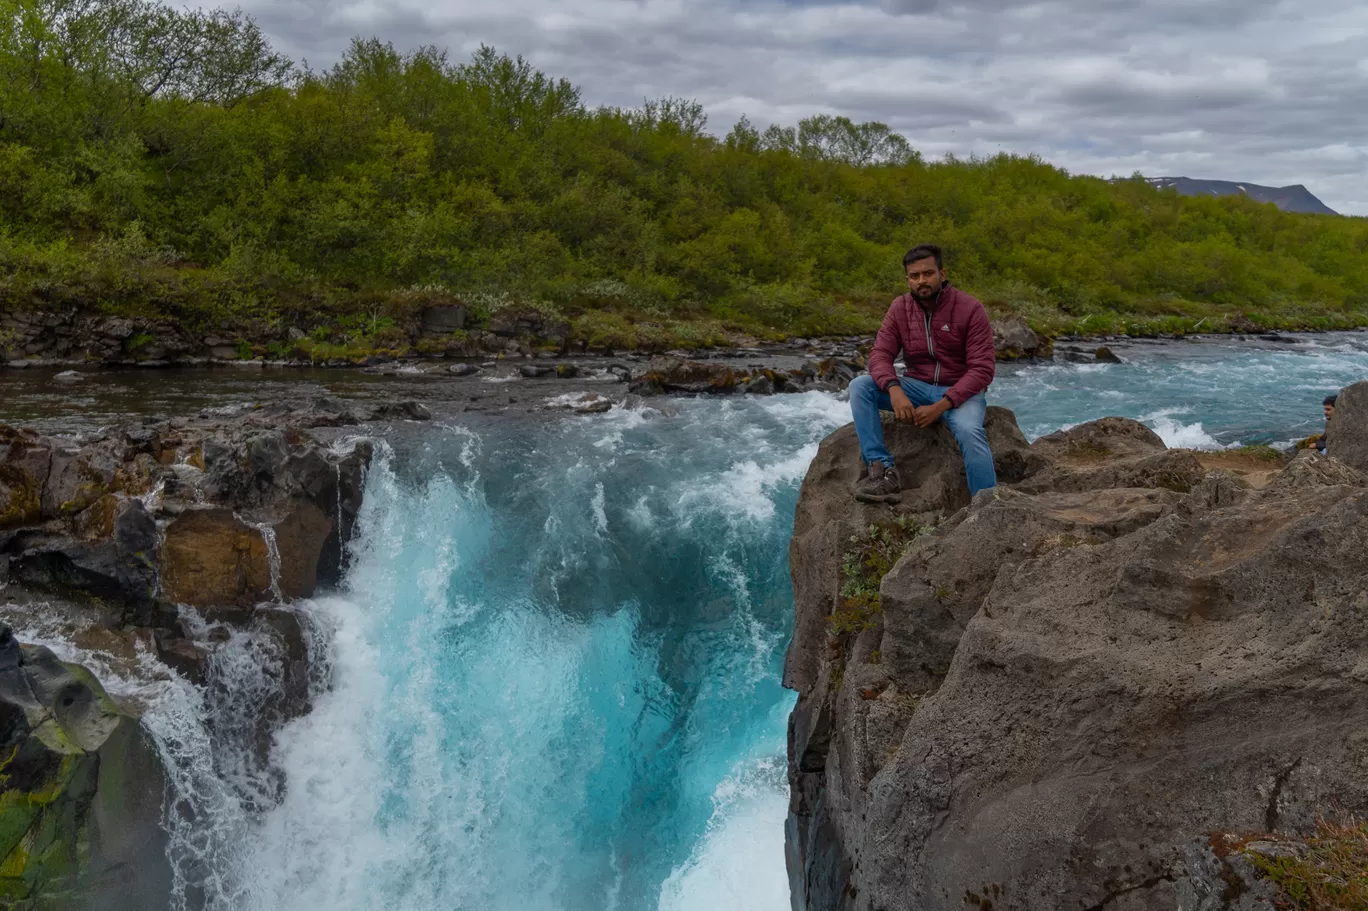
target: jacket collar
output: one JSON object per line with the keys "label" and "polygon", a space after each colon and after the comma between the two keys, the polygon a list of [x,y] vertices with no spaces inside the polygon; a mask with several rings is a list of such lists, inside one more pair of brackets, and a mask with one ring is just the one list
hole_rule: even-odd
{"label": "jacket collar", "polygon": [[906,296],[909,303],[915,306],[928,316],[934,316],[948,301],[950,295],[947,293],[954,290],[951,283],[945,279],[931,309],[927,310],[921,306],[920,302],[909,292]]}

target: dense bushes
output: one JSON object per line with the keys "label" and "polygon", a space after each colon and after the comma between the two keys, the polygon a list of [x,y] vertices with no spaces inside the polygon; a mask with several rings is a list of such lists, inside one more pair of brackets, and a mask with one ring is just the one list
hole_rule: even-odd
{"label": "dense bushes", "polygon": [[1181,198],[1137,182],[1079,178],[1029,158],[926,162],[886,127],[824,116],[760,132],[744,121],[721,140],[706,133],[699,106],[670,98],[630,111],[586,108],[574,87],[486,48],[461,65],[432,48],[402,54],[377,41],[356,41],[343,59],[325,73],[300,70],[273,53],[252,22],[239,14],[178,12],[145,0],[0,0],[0,297],[6,306],[74,304],[200,320],[261,319],[308,327],[375,309],[407,289],[426,288],[460,298],[528,302],[559,312],[592,333],[664,332],[714,338],[722,326],[763,334],[807,335],[867,330],[900,286],[899,255],[915,242],[934,240],[947,247],[954,279],[1001,310],[1017,310],[1042,329],[1140,332],[1227,327],[1233,318],[1271,326],[1348,326],[1368,321],[1368,220],[1294,214],[1240,199]]}

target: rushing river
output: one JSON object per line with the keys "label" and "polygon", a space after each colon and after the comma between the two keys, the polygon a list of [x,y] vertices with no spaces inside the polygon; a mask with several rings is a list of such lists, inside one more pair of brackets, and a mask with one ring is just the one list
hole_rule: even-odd
{"label": "rushing river", "polygon": [[[783,853],[785,723],[793,699],[778,682],[793,613],[786,555],[799,484],[820,439],[848,418],[839,396],[812,393],[777,397],[676,400],[666,408],[577,417],[475,415],[447,419],[385,443],[370,476],[354,560],[342,591],[304,604],[319,672],[315,710],[279,731],[265,768],[237,736],[270,685],[272,656],[242,632],[222,647],[213,672],[221,696],[211,707],[188,684],[161,685],[145,720],[176,770],[173,854],[180,876],[176,906],[239,911],[733,911],[780,911],[789,907]],[[1004,367],[991,401],[1014,408],[1028,437],[1111,413],[1144,419],[1172,444],[1208,447],[1295,440],[1319,428],[1322,395],[1368,374],[1368,336],[1315,336],[1297,344],[1175,343],[1122,349],[1130,363]]]}

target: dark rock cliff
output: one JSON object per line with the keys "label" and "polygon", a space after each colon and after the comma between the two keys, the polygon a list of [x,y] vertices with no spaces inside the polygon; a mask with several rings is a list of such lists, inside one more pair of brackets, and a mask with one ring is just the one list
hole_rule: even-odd
{"label": "dark rock cliff", "polygon": [[[899,508],[858,506],[849,496],[860,465],[852,431],[846,427],[824,441],[803,485],[791,551],[797,615],[784,681],[800,695],[790,722],[791,805],[786,851],[796,911],[926,911],[930,909],[1272,909],[1272,893],[1245,855],[1223,847],[1234,834],[1308,835],[1319,815],[1368,811],[1368,479],[1339,460],[1305,452],[1280,472],[1207,471],[1195,453],[1168,450],[1148,428],[1122,418],[1097,421],[1025,445],[1009,412],[993,411],[988,426],[1004,484],[967,503],[957,454],[946,429],[888,428],[907,488]],[[905,530],[888,569],[869,559],[869,539],[892,540],[882,529]],[[874,597],[860,589],[864,566],[883,571]],[[1339,450],[1347,460],[1357,456],[1346,432]]]}
{"label": "dark rock cliff", "polygon": [[[193,683],[204,685],[220,638],[200,638],[205,620],[261,633],[280,656],[281,679],[252,724],[263,754],[277,725],[310,709],[307,630],[285,603],[341,579],[372,453],[369,442],[338,440],[357,431],[358,417],[327,399],[296,407],[285,404],[200,415],[194,419],[127,424],[90,437],[52,437],[0,424],[0,604],[16,623],[50,621],[60,612],[76,640],[106,643],[96,650],[150,651]],[[132,709],[117,704],[85,668],[59,662],[48,649],[19,645],[8,627],[0,628],[0,908],[82,908],[133,911],[164,906],[172,882],[163,826],[165,782],[160,760]]]}

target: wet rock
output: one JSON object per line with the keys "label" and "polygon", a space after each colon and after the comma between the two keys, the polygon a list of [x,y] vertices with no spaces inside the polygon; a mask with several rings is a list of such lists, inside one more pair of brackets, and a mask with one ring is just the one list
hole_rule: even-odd
{"label": "wet rock", "polygon": [[305,501],[295,501],[287,515],[279,521],[272,524],[277,549],[278,567],[278,585],[283,597],[287,599],[310,597],[315,593],[318,583],[318,574],[323,548],[334,529],[333,523],[317,506]]}
{"label": "wet rock", "polygon": [[526,378],[543,378],[553,376],[556,374],[555,368],[543,365],[523,365],[518,368],[521,375]]}
{"label": "wet rock", "polygon": [[1046,359],[1053,357],[1053,348],[1049,339],[1044,339],[1032,330],[1024,318],[1013,315],[992,322],[992,331],[996,355],[999,360]]}
{"label": "wet rock", "polygon": [[663,357],[652,359],[644,373],[633,378],[631,390],[636,395],[650,395],[665,392],[700,394],[732,393],[747,375],[728,365]]}
{"label": "wet rock", "polygon": [[0,425],[0,528],[39,520],[42,515],[42,494],[49,475],[52,450],[50,446],[35,433]]}
{"label": "wet rock", "polygon": [[22,548],[12,562],[11,572],[15,580],[34,588],[77,599],[96,598],[126,605],[131,623],[151,623],[157,584],[157,557],[158,537],[156,523],[140,500],[120,499],[114,502],[109,536],[93,540],[61,537]]}
{"label": "wet rock", "polygon": [[1327,452],[1345,464],[1360,472],[1368,474],[1368,381],[1362,381],[1346,387],[1338,395],[1333,416],[1327,427]]}
{"label": "wet rock", "polygon": [[1117,355],[1107,346],[1099,346],[1094,353],[1094,358],[1096,362],[1105,363],[1123,363],[1122,359]]}
{"label": "wet rock", "polygon": [[209,647],[185,637],[176,635],[164,630],[157,630],[154,640],[156,653],[159,660],[194,684],[203,685],[207,678],[207,666],[211,653]]}
{"label": "wet rock", "polygon": [[110,493],[97,500],[77,516],[75,524],[77,534],[87,540],[112,537],[114,533],[114,523],[127,497],[118,493]]}
{"label": "wet rock", "polygon": [[81,382],[84,378],[82,374],[73,370],[68,370],[57,374],[52,378],[56,382],[69,384]]}
{"label": "wet rock", "polygon": [[261,607],[254,614],[254,625],[269,631],[275,639],[281,656],[281,674],[279,691],[273,695],[264,718],[266,726],[263,732],[267,738],[283,723],[306,714],[311,710],[310,673],[308,638],[304,623],[299,614],[290,609],[277,607]]}
{"label": "wet rock", "polygon": [[245,523],[230,510],[220,507],[205,507],[188,511],[167,525],[160,555],[160,573],[163,595],[168,601],[200,607],[219,605],[250,605],[269,598],[271,589],[271,562],[267,543],[261,531]]}
{"label": "wet rock", "polygon": [[120,599],[124,592],[120,577],[120,562],[117,548],[112,540],[60,540],[28,548],[12,559],[10,573],[17,582],[36,589],[74,598]]}
{"label": "wet rock", "polygon": [[548,407],[568,410],[580,414],[591,414],[606,413],[613,408],[614,402],[609,398],[591,393],[585,393],[579,396],[562,396],[548,402]]}
{"label": "wet rock", "polygon": [[52,451],[49,476],[43,488],[42,505],[43,516],[49,518],[71,515],[83,511],[102,497],[114,491],[116,484],[116,477],[124,462],[119,454],[103,447],[59,447]]}
{"label": "wet rock", "polygon": [[447,368],[448,372],[453,375],[459,377],[466,377],[478,374],[480,372],[480,368],[472,364],[464,363],[451,365]]}
{"label": "wet rock", "polygon": [[160,824],[165,781],[156,753],[136,720],[118,707],[90,673],[78,665],[63,664],[47,648],[19,645],[8,627],[0,627],[0,748],[7,757],[0,808],[0,893],[12,907],[53,908],[86,907],[125,911],[161,906],[171,888],[171,873],[166,860],[166,839]]}
{"label": "wet rock", "polygon": [[748,394],[759,395],[771,395],[776,391],[774,381],[770,376],[764,375],[760,375],[749,381],[744,388],[744,392]]}
{"label": "wet rock", "polygon": [[395,419],[425,421],[432,418],[430,410],[420,403],[412,401],[399,402],[383,404],[373,409],[372,419]]}

